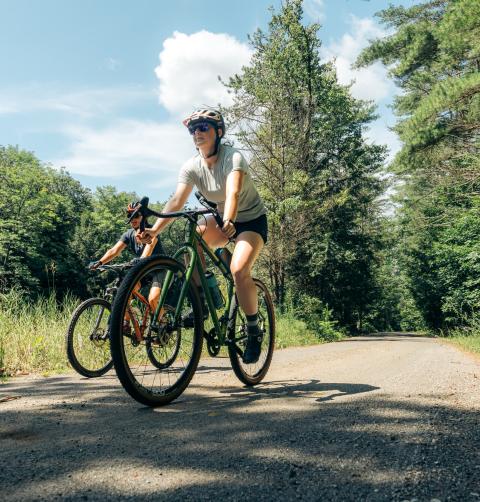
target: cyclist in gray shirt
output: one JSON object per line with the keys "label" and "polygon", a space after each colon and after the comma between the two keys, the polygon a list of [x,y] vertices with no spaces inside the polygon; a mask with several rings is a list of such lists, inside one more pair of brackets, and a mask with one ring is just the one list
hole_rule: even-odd
{"label": "cyclist in gray shirt", "polygon": [[[251,275],[252,268],[267,240],[268,230],[267,226],[266,209],[250,175],[248,164],[240,151],[220,143],[225,134],[225,124],[222,115],[215,109],[204,108],[195,111],[183,121],[192,136],[198,154],[185,163],[180,171],[176,191],[164,207],[164,212],[174,212],[183,208],[194,186],[208,199],[218,204],[218,209],[223,219],[223,227],[219,227],[212,216],[207,216],[205,223],[198,228],[205,240],[211,248],[225,247],[230,237],[235,239],[235,246],[230,265],[240,306],[246,315],[248,335],[244,358],[244,363],[254,363],[259,359],[262,337],[258,325],[258,303],[255,285]],[[140,236],[143,242],[147,242],[161,232],[173,219],[158,219],[151,229],[146,229]]]}

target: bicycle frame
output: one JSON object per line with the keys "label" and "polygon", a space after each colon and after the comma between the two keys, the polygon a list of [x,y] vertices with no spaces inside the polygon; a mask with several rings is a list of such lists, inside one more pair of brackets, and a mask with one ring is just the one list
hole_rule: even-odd
{"label": "bicycle frame", "polygon": [[136,339],[139,343],[142,340],[144,331],[147,324],[147,320],[150,314],[150,307],[149,303],[145,297],[137,291],[133,291],[131,299],[136,298],[146,306],[142,321],[141,327],[136,316],[133,312],[130,301],[127,308],[127,312],[133,325]]}
{"label": "bicycle frame", "polygon": [[[224,345],[228,326],[227,322],[231,308],[234,291],[234,283],[230,270],[225,266],[224,262],[213,253],[200,234],[196,231],[197,221],[189,220],[189,233],[187,242],[182,245],[174,254],[173,258],[178,260],[183,256],[188,256],[188,265],[185,271],[185,280],[182,285],[175,312],[175,322],[179,321],[184,300],[195,268],[197,269],[207,304],[220,344]],[[213,263],[221,272],[227,282],[227,299],[224,312],[219,319],[208,286],[197,248],[199,244],[203,250]],[[159,313],[165,302],[168,290],[171,284],[173,277],[173,271],[168,271],[164,280],[160,299],[153,317],[156,323],[159,318]]]}
{"label": "bicycle frame", "polygon": [[[135,334],[136,341],[138,342],[142,341],[148,318],[151,313],[151,309],[148,301],[139,291],[135,290],[132,293],[127,309],[127,312],[133,325]],[[132,310],[130,302],[135,298],[145,305],[145,311],[143,315],[141,327],[137,319],[137,317]],[[107,286],[104,296],[104,298],[112,300],[115,295],[121,277],[117,271],[117,279]],[[118,270],[123,268],[123,263],[118,265],[102,265],[103,270]],[[100,319],[96,319],[98,324]]]}

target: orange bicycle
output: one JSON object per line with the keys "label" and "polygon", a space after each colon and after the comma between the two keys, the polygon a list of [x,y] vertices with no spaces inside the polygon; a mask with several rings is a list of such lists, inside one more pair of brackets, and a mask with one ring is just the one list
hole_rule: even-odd
{"label": "orange bicycle", "polygon": [[[103,265],[97,268],[98,272],[113,271],[116,275],[115,280],[106,286],[104,297],[88,298],[76,308],[71,317],[66,335],[66,346],[68,359],[72,367],[81,375],[90,378],[102,376],[112,368],[113,363],[110,351],[110,328],[111,306],[121,282],[126,273],[138,260],[132,262],[112,265]],[[151,307],[142,292],[141,284],[132,293],[126,313],[123,326],[123,335],[130,339],[132,345],[136,346],[145,340],[145,346],[148,357],[152,365],[159,369],[167,368],[176,358],[180,345],[178,338],[160,334],[156,337],[149,336],[147,341],[144,336],[151,313]],[[164,305],[165,310],[172,309],[168,305]]]}

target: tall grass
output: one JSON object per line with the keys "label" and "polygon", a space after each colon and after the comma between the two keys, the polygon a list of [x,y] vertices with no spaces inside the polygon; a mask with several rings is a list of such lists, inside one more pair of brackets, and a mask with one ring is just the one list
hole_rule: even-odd
{"label": "tall grass", "polygon": [[0,375],[13,375],[24,372],[58,372],[68,369],[65,348],[65,335],[71,313],[79,302],[75,299],[67,296],[62,305],[58,304],[53,294],[47,298],[41,298],[35,301],[30,300],[17,291],[13,290],[8,293],[0,295]]}
{"label": "tall grass", "polygon": [[448,340],[452,343],[470,352],[480,353],[480,315],[477,315],[469,320],[469,324],[461,328],[452,329],[448,334]]}
{"label": "tall grass", "polygon": [[318,344],[330,341],[324,337],[322,331],[314,330],[308,327],[306,322],[295,317],[294,312],[288,312],[281,314],[277,312],[276,319],[276,348],[284,348],[294,346],[301,346]]}
{"label": "tall grass", "polygon": [[[50,297],[31,300],[17,291],[13,290],[8,293],[0,295],[0,377],[32,372],[44,374],[61,372],[69,369],[66,355],[65,342],[65,335],[71,315],[80,301],[72,297],[67,297],[60,306],[52,293]],[[292,346],[301,346],[322,343],[325,339],[320,332],[308,328],[305,322],[296,318],[293,312],[289,312],[282,314],[276,313],[276,348],[280,349]]]}

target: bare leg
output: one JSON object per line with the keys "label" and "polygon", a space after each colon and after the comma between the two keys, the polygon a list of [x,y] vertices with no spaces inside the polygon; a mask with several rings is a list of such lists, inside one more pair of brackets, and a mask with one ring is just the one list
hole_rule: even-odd
{"label": "bare leg", "polygon": [[[224,247],[228,242],[228,240],[218,226],[213,216],[208,215],[206,218],[205,223],[198,226],[197,230],[201,235],[210,248]],[[197,249],[203,270],[206,270],[206,261],[202,247],[198,244]],[[198,288],[201,285],[199,275],[197,269],[195,268],[191,277]]]}
{"label": "bare leg", "polygon": [[233,253],[230,267],[234,280],[238,299],[240,306],[246,315],[252,315],[257,313],[258,309],[258,303],[256,287],[251,275],[252,268],[264,244],[262,238],[258,233],[250,231],[244,231],[236,239],[235,249]]}
{"label": "bare leg", "polygon": [[150,288],[148,300],[152,312],[155,312],[160,296],[161,290],[158,286],[154,286]]}

